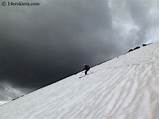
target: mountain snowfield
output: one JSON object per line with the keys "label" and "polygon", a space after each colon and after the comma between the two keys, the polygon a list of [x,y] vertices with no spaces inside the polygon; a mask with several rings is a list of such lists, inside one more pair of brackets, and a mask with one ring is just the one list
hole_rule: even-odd
{"label": "mountain snowfield", "polygon": [[123,55],[101,64],[94,67],[90,70],[88,76],[82,76],[85,74],[82,72],[74,75],[64,79],[58,82],[38,90],[20,98],[16,100],[10,102],[4,105],[0,106],[0,119],[158,119],[158,54],[158,42],[141,48]]}

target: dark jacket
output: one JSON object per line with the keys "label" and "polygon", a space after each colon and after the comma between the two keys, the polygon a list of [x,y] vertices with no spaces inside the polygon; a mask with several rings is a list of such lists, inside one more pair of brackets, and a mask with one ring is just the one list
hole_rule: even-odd
{"label": "dark jacket", "polygon": [[83,71],[84,70],[89,70],[90,68],[90,66],[88,65],[84,65]]}

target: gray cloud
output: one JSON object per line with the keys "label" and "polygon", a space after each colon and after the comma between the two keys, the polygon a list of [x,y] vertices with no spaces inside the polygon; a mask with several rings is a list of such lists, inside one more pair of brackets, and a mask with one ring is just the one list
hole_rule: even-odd
{"label": "gray cloud", "polygon": [[34,89],[20,88],[15,87],[9,83],[1,81],[0,86],[0,100],[5,101],[10,101],[12,99],[16,98],[20,96],[22,96],[28,93]]}
{"label": "gray cloud", "polygon": [[154,1],[146,0],[110,0],[110,8],[112,12],[112,16],[113,26],[114,27],[116,32],[121,40],[121,45],[119,46],[131,47],[135,47],[135,46],[143,43],[152,42],[158,41],[158,33],[157,35],[158,29],[158,0],[152,0]]}

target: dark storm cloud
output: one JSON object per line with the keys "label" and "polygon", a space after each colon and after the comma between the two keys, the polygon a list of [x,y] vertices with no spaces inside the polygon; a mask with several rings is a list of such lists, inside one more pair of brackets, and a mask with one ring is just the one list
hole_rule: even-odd
{"label": "dark storm cloud", "polygon": [[[152,5],[148,0],[128,0],[76,0],[49,0],[47,1],[39,1],[42,5],[31,7],[25,7],[15,8],[17,7],[0,8],[0,74],[0,80],[9,82],[19,87],[34,88],[38,88],[54,82],[68,76],[81,70],[84,63],[92,65],[95,65],[108,59],[118,53],[126,51],[128,47],[132,47],[136,44],[140,44],[145,42],[146,34],[149,34],[151,28],[157,28],[157,21],[158,17],[154,18],[153,16],[157,16],[157,7],[154,5],[158,2],[155,0]],[[151,34],[148,40],[150,39],[153,34]],[[148,17],[148,13],[150,13],[150,17]]]}
{"label": "dark storm cloud", "polygon": [[[114,40],[111,35],[112,24],[111,23],[111,18],[107,2],[105,1],[92,0],[82,1],[60,1],[55,1],[49,1],[48,0],[49,4],[43,4],[38,8],[30,8],[33,10],[29,11],[27,7],[25,12],[23,8],[9,8],[2,11],[8,13],[12,16],[4,16],[0,22],[3,29],[0,35],[1,37],[1,51],[0,55],[1,55],[0,61],[1,67],[1,80],[5,79],[20,86],[35,87],[39,87],[56,81],[64,77],[68,76],[81,70],[82,64],[87,63],[93,65],[99,62],[101,62],[107,59],[107,55],[109,56],[110,51],[109,51],[112,46],[111,39]],[[100,33],[103,32],[104,34]]]}

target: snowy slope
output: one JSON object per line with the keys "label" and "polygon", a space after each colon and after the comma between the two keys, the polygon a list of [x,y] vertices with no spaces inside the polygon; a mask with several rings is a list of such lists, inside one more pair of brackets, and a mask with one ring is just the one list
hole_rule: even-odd
{"label": "snowy slope", "polygon": [[158,44],[153,44],[139,49],[124,55],[102,64],[94,67],[90,70],[90,74],[82,78],[77,77],[82,76],[82,72],[72,76],[53,84],[36,91],[0,107],[0,119],[158,119]]}

